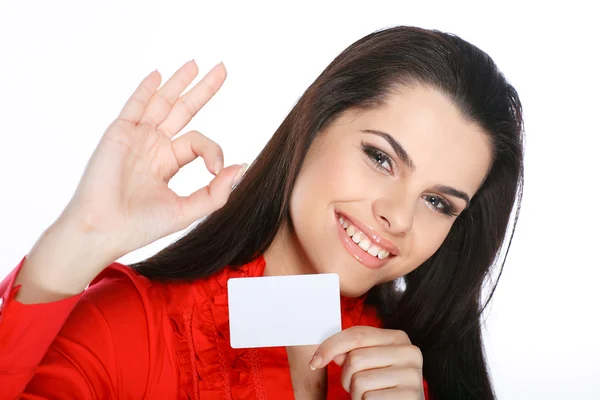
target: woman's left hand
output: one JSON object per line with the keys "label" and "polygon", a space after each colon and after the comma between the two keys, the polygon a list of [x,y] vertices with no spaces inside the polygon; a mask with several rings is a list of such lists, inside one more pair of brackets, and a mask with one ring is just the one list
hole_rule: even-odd
{"label": "woman's left hand", "polygon": [[355,326],[333,335],[324,341],[317,349],[310,365],[311,369],[321,368],[333,361],[342,367],[341,381],[343,388],[351,394],[352,400],[381,399],[424,400],[424,394],[422,370],[423,364],[423,358],[420,349],[412,344],[407,334],[400,330],[383,329],[366,326]]}

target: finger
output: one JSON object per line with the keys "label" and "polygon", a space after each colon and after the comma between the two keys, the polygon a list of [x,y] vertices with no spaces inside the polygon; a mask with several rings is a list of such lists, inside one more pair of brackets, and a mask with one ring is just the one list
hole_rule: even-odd
{"label": "finger", "polygon": [[344,363],[346,359],[347,354],[344,354],[336,356],[333,360],[337,365],[342,366]]}
{"label": "finger", "polygon": [[413,389],[393,388],[380,390],[368,391],[363,395],[362,400],[424,400],[424,394],[418,390]]}
{"label": "finger", "polygon": [[227,201],[233,185],[239,180],[245,169],[246,165],[235,165],[226,167],[206,186],[194,192],[188,196],[180,197],[178,203],[178,220],[175,225],[181,229],[185,229],[193,222],[209,214],[222,207]]}
{"label": "finger", "polygon": [[358,372],[352,376],[349,391],[352,399],[361,400],[366,392],[377,390],[396,388],[397,387],[406,390],[413,390],[418,393],[419,390],[422,390],[422,379],[420,371],[411,368],[389,367],[387,368],[375,369]]}
{"label": "finger", "polygon": [[223,166],[224,158],[222,149],[218,144],[197,131],[193,130],[183,135],[172,141],[172,146],[174,154],[177,159],[180,168],[199,157],[202,157],[207,168],[213,175],[217,175]]}
{"label": "finger", "polygon": [[192,118],[214,95],[221,87],[227,75],[226,70],[222,62],[214,67],[191,89],[186,93],[177,99],[166,119],[157,127],[161,130],[170,138],[186,126]]}
{"label": "finger", "polygon": [[357,348],[377,346],[387,346],[397,344],[411,344],[410,340],[405,332],[400,330],[387,329],[383,329],[366,326],[354,326],[354,327],[344,330],[327,338],[317,349],[310,363],[310,367],[314,369],[325,366],[335,358]]}
{"label": "finger", "polygon": [[137,124],[142,116],[153,94],[161,83],[161,76],[159,72],[155,70],[145,77],[128,100],[122,109],[117,119],[121,119],[134,124]]}
{"label": "finger", "polygon": [[380,346],[357,349],[350,351],[347,355],[343,364],[341,375],[341,384],[347,391],[350,386],[351,379],[357,372],[371,369],[393,367],[410,368],[422,370],[422,356],[420,351],[416,346],[408,345],[395,345],[391,346]]}
{"label": "finger", "polygon": [[187,86],[191,83],[198,73],[198,67],[194,60],[190,60],[180,67],[162,87],[152,95],[149,104],[146,108],[140,120],[140,123],[145,123],[153,127],[158,126],[168,115],[176,101]]}

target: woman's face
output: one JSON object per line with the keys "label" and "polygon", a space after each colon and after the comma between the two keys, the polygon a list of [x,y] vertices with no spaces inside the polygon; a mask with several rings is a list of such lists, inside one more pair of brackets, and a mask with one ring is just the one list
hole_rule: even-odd
{"label": "woman's face", "polygon": [[414,86],[391,96],[384,107],[367,111],[348,110],[315,139],[308,152],[293,191],[290,206],[291,227],[286,223],[266,255],[267,269],[280,268],[278,274],[307,273],[339,273],[342,294],[351,297],[361,296],[375,285],[395,279],[414,270],[431,256],[442,244],[458,214],[463,211],[484,180],[491,162],[491,149],[485,134],[476,124],[466,122],[456,108],[442,93],[424,86]]}

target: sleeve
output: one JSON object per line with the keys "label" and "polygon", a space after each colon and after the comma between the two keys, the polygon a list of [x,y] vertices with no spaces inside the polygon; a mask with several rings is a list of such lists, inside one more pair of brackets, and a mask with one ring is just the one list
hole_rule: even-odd
{"label": "sleeve", "polygon": [[34,304],[23,304],[13,299],[21,286],[12,287],[25,258],[0,285],[0,291],[3,301],[0,315],[0,399],[73,399],[118,398],[124,391],[133,398],[143,398],[149,362],[148,337],[144,306],[136,285],[111,265],[100,274],[85,291],[80,294],[54,302]]}

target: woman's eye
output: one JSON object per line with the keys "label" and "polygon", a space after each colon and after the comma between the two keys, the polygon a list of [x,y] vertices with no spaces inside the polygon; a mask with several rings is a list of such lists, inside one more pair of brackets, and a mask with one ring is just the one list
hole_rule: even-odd
{"label": "woman's eye", "polygon": [[374,165],[376,167],[380,169],[389,173],[393,173],[392,164],[392,159],[385,153],[375,148],[364,145],[362,145],[362,148],[365,153],[370,159]]}
{"label": "woman's eye", "polygon": [[441,197],[433,195],[425,195],[423,197],[425,201],[427,207],[431,209],[435,212],[439,212],[448,216],[455,216],[457,215],[454,211],[452,207],[446,200]]}

